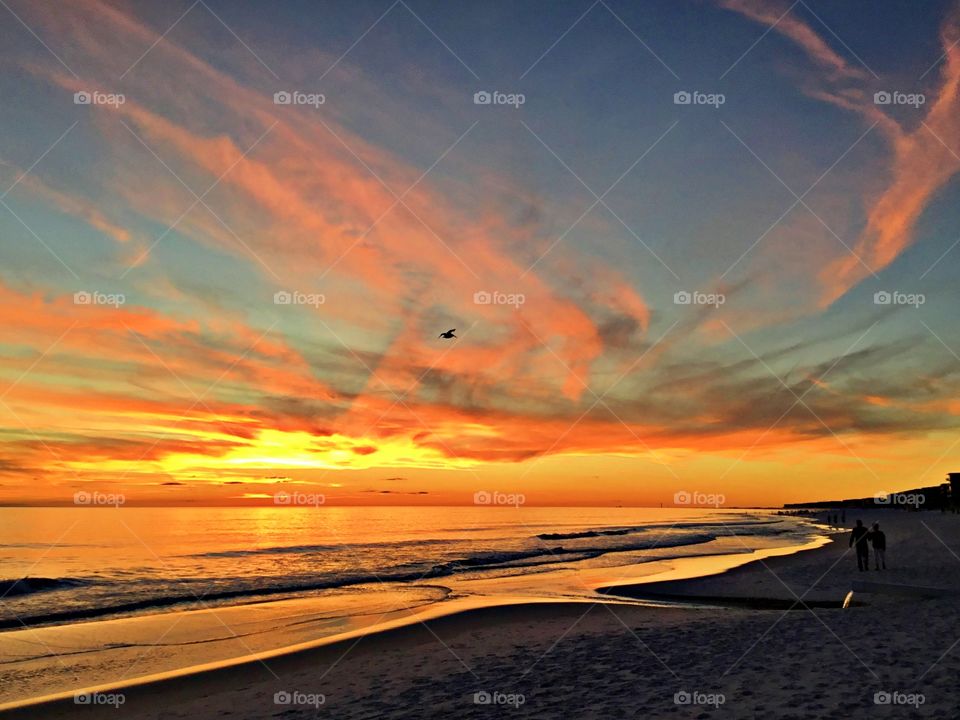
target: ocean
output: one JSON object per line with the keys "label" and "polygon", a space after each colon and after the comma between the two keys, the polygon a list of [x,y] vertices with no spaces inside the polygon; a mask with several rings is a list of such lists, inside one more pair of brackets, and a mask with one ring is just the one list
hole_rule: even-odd
{"label": "ocean", "polygon": [[625,508],[439,507],[318,507],[200,508],[0,508],[0,630],[309,596],[341,598],[346,610],[365,592],[427,587],[441,591],[431,599],[475,593],[490,596],[501,592],[554,598],[591,592],[586,583],[569,581],[585,574],[615,580],[620,567],[635,575],[637,566],[650,564],[650,572],[678,558],[748,553],[758,549],[800,545],[817,536],[817,528],[801,520],[765,511]]}

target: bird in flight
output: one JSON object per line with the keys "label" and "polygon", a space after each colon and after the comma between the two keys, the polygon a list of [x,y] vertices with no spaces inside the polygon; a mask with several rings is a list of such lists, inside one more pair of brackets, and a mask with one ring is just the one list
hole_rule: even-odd
{"label": "bird in flight", "polygon": [[456,329],[452,329],[442,333],[437,337],[448,339],[454,338],[458,337],[454,333]]}

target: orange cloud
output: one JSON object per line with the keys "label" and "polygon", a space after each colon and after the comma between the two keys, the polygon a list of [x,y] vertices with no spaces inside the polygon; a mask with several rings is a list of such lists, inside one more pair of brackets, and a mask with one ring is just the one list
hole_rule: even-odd
{"label": "orange cloud", "polygon": [[933,197],[960,169],[959,148],[949,146],[960,134],[960,17],[960,10],[954,8],[944,21],[941,30],[941,42],[944,52],[939,86],[933,89],[926,114],[914,127],[908,129],[881,110],[873,101],[873,89],[866,84],[871,80],[863,69],[849,63],[832,49],[810,26],[797,17],[795,7],[785,2],[770,3],[757,0],[721,0],[721,6],[740,13],[753,20],[770,26],[796,44],[818,65],[827,69],[826,84],[815,82],[804,88],[808,95],[861,115],[867,123],[877,125],[891,144],[892,154],[886,186],[876,197],[868,199],[867,224],[854,246],[853,251],[831,261],[819,274],[823,290],[821,305],[827,306],[872,272],[877,273],[894,261],[914,240],[913,231],[916,222]]}
{"label": "orange cloud", "polygon": [[[940,74],[941,82],[925,116],[913,130],[900,132],[893,140],[893,157],[888,186],[873,203],[869,211],[867,225],[854,250],[875,273],[888,265],[913,242],[913,227],[932,198],[960,169],[959,149],[949,145],[960,136],[960,48],[960,28],[956,12],[944,25],[942,32],[945,60]],[[850,256],[835,261],[822,274],[827,285],[826,302],[830,302],[866,275],[867,271],[855,257]]]}

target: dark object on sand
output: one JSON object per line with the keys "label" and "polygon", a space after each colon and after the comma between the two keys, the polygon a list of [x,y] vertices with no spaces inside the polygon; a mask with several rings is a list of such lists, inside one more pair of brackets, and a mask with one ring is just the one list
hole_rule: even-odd
{"label": "dark object on sand", "polygon": [[[766,597],[723,595],[703,595],[695,593],[672,592],[668,589],[672,581],[661,583],[649,583],[644,585],[618,586],[598,588],[598,592],[604,595],[628,597],[635,599],[667,603],[674,603],[693,606],[708,606],[733,607],[760,610],[808,610],[816,608],[825,609],[840,609],[845,607],[843,599],[812,599],[780,597]],[[849,601],[845,606],[857,606],[863,603]],[[668,588],[660,589],[658,585],[664,585]]]}
{"label": "dark object on sand", "polygon": [[960,594],[958,590],[947,588],[938,588],[922,586],[854,580],[851,586],[853,591],[858,592],[894,595],[923,598],[934,597],[955,597]]}

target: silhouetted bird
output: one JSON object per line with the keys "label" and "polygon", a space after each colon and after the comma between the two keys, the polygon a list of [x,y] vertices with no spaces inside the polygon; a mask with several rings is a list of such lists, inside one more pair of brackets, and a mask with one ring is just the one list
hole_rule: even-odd
{"label": "silhouetted bird", "polygon": [[457,336],[453,335],[456,329],[452,329],[442,333],[437,337],[447,339],[456,338]]}

